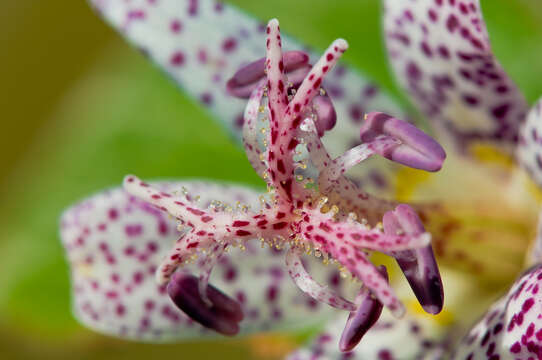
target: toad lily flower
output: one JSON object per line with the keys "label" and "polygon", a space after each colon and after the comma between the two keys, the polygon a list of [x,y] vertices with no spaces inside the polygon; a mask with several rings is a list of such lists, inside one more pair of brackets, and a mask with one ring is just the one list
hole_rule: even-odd
{"label": "toad lily flower", "polygon": [[[195,204],[174,200],[171,195],[154,189],[131,175],[125,181],[125,189],[130,193],[160,208],[191,228],[176,244],[158,270],[158,282],[167,282],[177,267],[199,251],[211,249],[209,263],[230,245],[245,239],[258,238],[279,248],[289,245],[286,261],[289,273],[300,289],[315,299],[341,309],[356,311],[358,306],[333,293],[313,280],[304,269],[300,255],[301,251],[313,249],[326,260],[331,257],[366,286],[360,295],[362,307],[378,307],[378,301],[389,308],[398,317],[405,312],[382,273],[369,263],[366,251],[378,251],[396,254],[399,259],[413,257],[414,268],[418,267],[416,251],[427,258],[419,271],[427,273],[426,283],[414,280],[417,292],[429,312],[438,313],[442,306],[442,290],[438,271],[431,248],[428,244],[429,237],[413,210],[405,205],[384,213],[384,220],[388,225],[384,232],[369,223],[392,204],[369,197],[341,174],[350,167],[377,153],[400,159],[411,166],[430,169],[439,168],[445,156],[444,150],[436,142],[412,125],[379,113],[370,113],[362,134],[371,133],[372,139],[332,160],[320,140],[311,114],[312,100],[320,91],[320,85],[324,77],[347,48],[347,43],[341,39],[334,41],[320,59],[307,73],[293,97],[288,98],[278,21],[272,20],[267,27],[267,58],[265,64],[267,76],[253,92],[246,111],[245,122],[245,147],[271,190],[271,199],[263,202],[259,212],[248,211],[233,215],[223,211],[203,211],[195,208]],[[202,303],[215,304],[205,295],[209,274],[205,273],[199,280],[199,293],[202,304],[196,310],[186,304],[185,296],[198,297],[170,284],[168,291],[173,300],[195,320],[210,308]],[[310,158],[319,172],[317,183],[319,190],[313,190],[316,184],[310,180],[306,181],[295,171],[301,164],[293,159],[300,143],[305,145]],[[268,92],[269,129],[266,133],[264,154],[259,151],[257,121],[264,91]],[[375,317],[374,313],[360,308],[365,316]],[[331,209],[323,209],[327,201],[331,199]],[[177,277],[171,283],[183,282],[184,278]],[[436,280],[438,289],[428,289]],[[371,293],[379,300],[375,302],[371,297]]]}
{"label": "toad lily flower", "polygon": [[[258,211],[249,209],[233,212],[219,206],[203,209],[187,196],[180,198],[169,192],[153,187],[133,176],[126,176],[124,187],[127,192],[165,212],[180,222],[182,234],[156,270],[158,284],[163,285],[174,304],[193,320],[222,334],[231,335],[239,331],[238,322],[243,319],[241,304],[208,284],[213,267],[230,246],[248,247],[247,240],[258,239],[278,249],[287,247],[286,266],[291,277],[301,290],[315,300],[351,312],[341,344],[342,349],[351,350],[379,317],[383,304],[397,316],[402,316],[405,310],[388,283],[385,267],[378,269],[369,262],[367,252],[380,251],[395,256],[404,268],[422,305],[431,313],[441,312],[443,300],[440,277],[429,241],[431,237],[425,231],[415,212],[408,205],[398,205],[394,211],[392,203],[372,198],[342,175],[348,168],[376,154],[399,160],[407,165],[428,170],[440,169],[445,153],[438,143],[412,125],[381,113],[369,113],[361,135],[368,140],[335,159],[331,158],[320,140],[314,119],[316,114],[312,111],[314,97],[319,94],[321,82],[347,48],[347,42],[341,39],[334,41],[320,59],[306,74],[293,96],[288,97],[288,87],[285,75],[278,21],[272,19],[267,27],[267,57],[265,63],[266,76],[253,91],[246,110],[244,130],[247,152],[269,187],[270,198],[263,197]],[[354,303],[314,280],[305,268],[300,254],[313,251],[327,263],[330,258],[364,284]],[[298,148],[304,146],[318,171],[318,183],[303,179],[301,174],[296,174],[296,168],[302,168],[300,160],[295,160]],[[267,92],[268,124],[263,153],[259,151],[258,134],[262,133],[256,125],[265,91]],[[199,279],[186,272],[177,271],[179,267],[202,255]],[[377,222],[383,215],[384,229],[376,228]],[[103,246],[108,257],[118,257]],[[189,228],[182,232],[182,226]]]}
{"label": "toad lily flower", "polygon": [[[125,180],[125,190],[115,189],[97,195],[68,210],[63,217],[61,235],[71,264],[75,315],[88,326],[105,333],[145,341],[170,341],[202,335],[210,328],[223,334],[279,329],[294,330],[319,325],[333,317],[332,306],[351,312],[332,324],[310,346],[291,355],[292,359],[353,357],[382,359],[439,358],[476,359],[539,358],[542,296],[538,290],[542,245],[537,241],[528,256],[532,266],[471,330],[467,331],[486,304],[520,272],[530,240],[535,237],[537,202],[520,164],[537,184],[542,185],[540,150],[540,104],[529,111],[524,98],[492,54],[478,0],[385,0],[384,25],[390,61],[398,78],[448,151],[447,167],[435,175],[413,169],[438,170],[445,154],[437,143],[415,127],[398,119],[407,117],[380,89],[343,64],[331,69],[347,44],[339,39],[313,66],[309,63],[314,54],[298,51],[304,47],[284,36],[284,54],[275,22],[267,28],[233,7],[205,0],[92,0],[97,11],[244,141],[248,159],[271,190],[260,201],[256,192],[241,187],[200,182],[162,182],[149,185],[130,175]],[[383,252],[395,258],[424,309],[433,315],[443,306],[440,279],[427,239],[430,232],[447,287],[447,309],[434,322],[410,308],[405,320],[394,320],[383,306],[398,316],[404,309],[388,283],[386,271],[369,263],[367,252]],[[364,283],[354,289],[355,301],[347,300],[352,282],[345,283],[334,268],[299,258],[302,250],[339,263],[343,272]],[[284,282],[283,259],[276,247],[287,247],[287,270],[302,292]],[[264,250],[247,240],[260,237],[274,246]],[[412,203],[400,205],[369,195]],[[392,161],[367,159],[376,153]],[[391,282],[396,282],[392,267],[388,266]],[[211,270],[215,276],[208,286]],[[178,234],[177,222],[184,226]],[[232,249],[236,244],[245,252]]]}

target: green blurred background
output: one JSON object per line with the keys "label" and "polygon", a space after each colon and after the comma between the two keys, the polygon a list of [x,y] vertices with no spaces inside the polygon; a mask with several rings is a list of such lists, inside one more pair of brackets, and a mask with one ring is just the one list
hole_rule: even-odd
{"label": "green blurred background", "polygon": [[[209,343],[202,342],[173,345],[145,345],[115,340],[92,333],[76,323],[70,315],[68,274],[57,232],[57,222],[62,209],[88,194],[120,183],[124,174],[136,173],[145,178],[168,177],[205,177],[261,185],[241,151],[201,108],[184,95],[154,67],[148,63],[90,10],[84,0],[20,0],[0,2],[0,106],[2,127],[0,133],[0,355],[1,359],[60,358],[95,359],[142,359],[150,357],[203,358],[219,354],[221,358],[276,358],[296,344],[293,338],[278,336]],[[362,69],[396,96],[402,99],[388,71],[381,40],[379,0],[345,0],[334,2],[319,0],[286,0],[260,1],[238,0],[232,2],[263,20],[278,16],[282,28],[315,47],[323,48],[336,37],[346,37],[351,45],[345,59]],[[542,2],[538,0],[481,0],[494,48],[500,60],[532,103],[542,92]]]}

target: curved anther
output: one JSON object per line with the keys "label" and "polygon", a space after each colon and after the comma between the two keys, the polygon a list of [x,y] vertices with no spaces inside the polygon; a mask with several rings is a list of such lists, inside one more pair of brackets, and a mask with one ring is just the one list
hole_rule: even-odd
{"label": "curved anther", "polygon": [[198,280],[195,276],[181,272],[176,272],[173,276],[167,287],[168,294],[177,307],[195,321],[206,327],[228,336],[234,335],[239,332],[239,323],[243,318],[243,313],[240,304],[211,285],[207,286],[207,295],[210,305],[203,300],[198,289]]}
{"label": "curved anther", "polygon": [[431,137],[408,122],[395,118],[380,112],[372,112],[367,115],[360,131],[360,137],[363,142],[371,142],[377,137],[383,135],[388,135],[400,140],[401,144],[391,149],[387,149],[379,154],[388,159],[413,168],[434,172],[440,170],[442,164],[446,157],[446,154],[442,146]]}
{"label": "curved anther", "polygon": [[[431,245],[414,250],[394,251],[390,253],[396,260],[403,272],[419,302],[427,313],[434,314],[438,314],[442,309],[444,300],[442,280],[439,271]],[[421,234],[425,232],[423,225],[416,213],[410,206],[403,204],[398,206],[394,211],[390,211],[385,214],[383,218],[384,232],[390,235],[395,235],[399,233],[405,233],[411,235]]]}
{"label": "curved anther", "polygon": [[[340,351],[345,352],[353,350],[368,330],[374,325],[381,315],[383,308],[383,304],[371,294],[370,290],[367,287],[363,286],[356,297],[355,303],[359,306],[356,310],[350,313],[340,339],[339,346]],[[385,267],[380,265],[379,269],[380,273],[388,280],[388,275]]]}
{"label": "curved anther", "polygon": [[[226,89],[229,94],[236,97],[244,98],[248,98],[257,85],[260,80],[266,78],[265,69],[265,64],[266,58],[261,58],[240,68],[226,84]],[[286,74],[293,72],[298,69],[307,66],[309,61],[309,56],[306,52],[300,51],[290,51],[284,53],[282,57]],[[303,80],[304,76],[299,80],[299,84]],[[294,82],[291,78],[290,81]]]}
{"label": "curved anther", "polygon": [[320,284],[310,276],[304,267],[298,249],[294,247],[291,247],[286,254],[286,265],[290,276],[297,286],[306,294],[318,301],[326,303],[333,307],[344,310],[353,311],[358,307],[355,304],[345,299],[327,287]]}
{"label": "curved anther", "polygon": [[319,136],[322,137],[325,132],[331,130],[335,126],[337,118],[336,112],[332,101],[329,96],[325,95],[320,95],[315,97],[312,101],[314,112],[316,116],[316,128]]}

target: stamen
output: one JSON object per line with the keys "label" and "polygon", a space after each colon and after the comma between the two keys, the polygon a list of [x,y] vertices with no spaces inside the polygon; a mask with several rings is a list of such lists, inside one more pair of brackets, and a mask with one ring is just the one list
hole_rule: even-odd
{"label": "stamen", "polygon": [[290,276],[296,285],[305,293],[316,300],[328,304],[333,307],[344,310],[353,311],[357,308],[355,304],[345,299],[327,287],[320,284],[311,277],[303,266],[302,260],[299,254],[300,250],[294,246],[288,250],[286,257],[286,265]]}
{"label": "stamen", "polygon": [[440,170],[443,162],[446,157],[446,153],[439,143],[413,125],[407,122],[379,112],[372,112],[367,115],[360,131],[360,137],[363,142],[371,142],[377,137],[383,135],[391,136],[397,139],[401,140],[402,144],[390,149],[384,149],[379,154],[384,157],[407,166],[432,172]]}
{"label": "stamen", "polygon": [[336,180],[340,176],[344,174],[347,170],[374,155],[384,153],[396,147],[400,144],[400,141],[388,136],[381,136],[376,138],[372,141],[367,143],[361,144],[347,151],[342,155],[336,159],[322,172],[321,176],[325,176],[328,177],[328,181]]}
{"label": "stamen", "polygon": [[199,278],[198,288],[202,301],[208,305],[208,306],[212,306],[212,302],[210,300],[207,295],[207,289],[211,272],[214,267],[218,262],[223,253],[227,250],[228,244],[216,244],[207,252],[206,257],[200,267],[201,271]]}
{"label": "stamen", "polygon": [[181,272],[177,272],[167,286],[167,291],[174,304],[190,317],[202,325],[212,329],[224,335],[232,336],[239,332],[239,327],[238,323],[243,319],[243,313],[239,303],[221,292],[213,286],[208,286],[206,290],[210,306],[201,298],[198,286],[198,281],[196,277]]}
{"label": "stamen", "polygon": [[[172,249],[168,253],[158,268],[155,275],[156,277],[156,281],[160,284],[164,284],[168,282],[171,276],[179,266],[181,266],[185,263],[190,261],[196,254],[198,247],[205,247],[212,246],[213,240],[211,239],[203,239],[195,234],[193,230],[188,234],[181,236]],[[197,243],[197,247],[193,245]]]}
{"label": "stamen", "polygon": [[[430,239],[412,209],[399,206],[393,211],[395,204],[370,197],[343,175],[346,170],[376,153],[411,166],[433,171],[440,167],[446,155],[439,145],[412,125],[379,113],[371,113],[361,132],[363,143],[332,161],[319,137],[335,124],[336,116],[333,105],[321,85],[324,77],[347,48],[347,42],[341,39],[334,41],[313,68],[308,63],[308,56],[303,52],[282,53],[280,31],[276,19],[268,23],[267,57],[249,65],[235,74],[228,84],[230,92],[240,96],[250,96],[244,116],[243,135],[247,155],[253,167],[267,183],[267,194],[260,197],[261,208],[255,212],[237,202],[234,207],[215,200],[206,211],[198,208],[184,189],[185,198],[178,198],[152,188],[133,176],[128,176],[123,183],[126,191],[146,201],[179,220],[187,231],[177,242],[157,271],[158,281],[163,283],[169,280],[168,293],[177,306],[196,321],[225,335],[237,334],[242,316],[240,305],[208,284],[211,270],[222,253],[227,251],[230,245],[243,247],[247,240],[260,239],[261,245],[281,250],[287,241],[291,245],[285,259],[289,274],[300,289],[319,301],[351,312],[340,347],[346,350],[353,348],[378,317],[384,305],[396,316],[402,316],[404,308],[387,281],[387,275],[376,268],[367,258],[372,250],[393,255],[398,261],[413,289],[426,311],[436,313],[442,308],[442,286],[430,244]],[[315,281],[305,269],[300,257],[303,252],[322,258],[324,263],[337,263],[343,276],[364,284],[356,299],[360,307]],[[197,259],[199,253],[205,255],[199,280],[176,269],[182,264]],[[317,169],[307,169],[307,162],[312,163]],[[318,175],[317,184],[311,179]],[[381,221],[384,216],[384,233]]]}
{"label": "stamen", "polygon": [[[383,304],[373,296],[367,287],[363,286],[360,290],[356,298],[356,304],[358,304],[358,308],[354,311],[350,313],[341,337],[339,344],[340,351],[345,352],[353,350],[355,346],[359,343],[367,331],[374,325],[381,315],[383,308]],[[389,280],[385,266],[380,266],[379,270],[386,279]]]}
{"label": "stamen", "polygon": [[[265,69],[265,64],[266,58],[261,58],[239,69],[227,83],[226,85],[226,89],[228,93],[234,96],[244,98],[248,98],[255,88],[260,80],[266,78]],[[308,66],[309,56],[306,52],[300,51],[290,51],[284,53],[283,56],[284,67],[286,72],[294,72],[300,68],[305,68]],[[295,74],[291,77],[294,79],[298,78]],[[301,82],[302,78],[298,81]]]}
{"label": "stamen", "polygon": [[329,131],[335,126],[337,119],[336,113],[335,109],[331,100],[325,93],[324,89],[322,87],[320,95],[314,97],[312,101],[315,112],[316,117],[316,121],[315,121],[318,134],[321,138],[324,135],[325,131]]}
{"label": "stamen", "polygon": [[[429,244],[425,247],[413,250],[395,251],[390,253],[396,260],[402,270],[419,302],[427,313],[433,314],[437,314],[442,310],[444,298],[442,281],[432,248]],[[395,211],[388,212],[383,216],[385,234],[396,234],[400,232],[410,235],[420,234],[425,232],[423,225],[416,213],[410,206],[404,204],[398,206]]]}

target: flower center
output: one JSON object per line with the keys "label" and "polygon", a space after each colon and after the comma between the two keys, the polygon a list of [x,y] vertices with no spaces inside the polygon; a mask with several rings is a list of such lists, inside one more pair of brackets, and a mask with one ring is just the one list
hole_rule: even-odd
{"label": "flower center", "polygon": [[[396,258],[419,301],[427,312],[434,314],[441,310],[443,301],[442,286],[430,242],[431,236],[427,233],[414,210],[407,205],[398,205],[372,197],[344,176],[345,171],[376,154],[405,165],[429,171],[438,171],[446,155],[440,145],[424,133],[406,122],[381,113],[369,113],[360,132],[361,144],[334,159],[328,154],[320,137],[336,123],[333,105],[321,87],[324,78],[347,48],[347,42],[341,39],[334,41],[314,66],[308,65],[308,57],[299,52],[282,54],[280,33],[277,20],[270,20],[267,29],[267,58],[253,63],[237,72],[228,83],[230,92],[245,96],[250,93],[244,117],[243,136],[246,152],[252,165],[268,185],[268,194],[262,197],[260,210],[228,211],[227,207],[199,208],[196,203],[186,196],[180,199],[171,194],[158,191],[133,176],[126,177],[124,185],[128,192],[149,202],[177,219],[186,229],[156,272],[159,283],[168,283],[169,295],[178,306],[196,321],[226,335],[236,334],[241,317],[235,301],[208,284],[212,268],[229,246],[244,245],[247,240],[257,239],[278,249],[287,248],[286,266],[293,281],[301,290],[316,300],[352,312],[339,346],[344,350],[352,349],[376,320],[385,305],[396,317],[404,314],[404,307],[388,283],[386,268],[375,267],[369,260],[370,252],[379,251]],[[363,283],[355,301],[350,301],[314,280],[304,267],[300,254],[312,251],[325,262],[335,261],[342,270]],[[199,279],[176,270],[185,263],[191,261],[198,252],[206,254]],[[293,78],[290,82],[285,72]]]}

